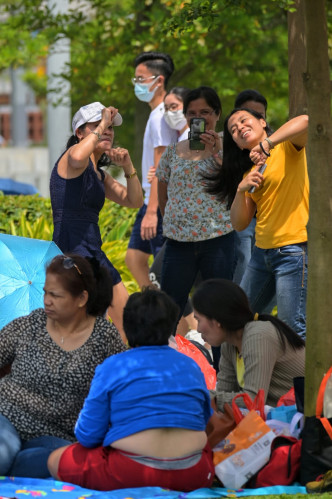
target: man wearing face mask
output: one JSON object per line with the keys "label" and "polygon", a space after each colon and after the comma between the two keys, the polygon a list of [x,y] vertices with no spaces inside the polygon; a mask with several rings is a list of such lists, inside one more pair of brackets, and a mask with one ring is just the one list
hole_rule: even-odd
{"label": "man wearing face mask", "polygon": [[150,184],[147,179],[148,172],[151,167],[157,167],[161,156],[167,145],[177,142],[177,132],[169,127],[163,118],[164,112],[164,99],[166,92],[166,85],[174,69],[173,61],[169,55],[157,52],[144,52],[135,58],[135,76],[132,80],[135,90],[135,94],[138,99],[149,104],[151,111],[145,130],[143,142],[142,167],[142,184],[145,194],[144,205],[138,212],[129,243],[126,256],[126,264],[141,288],[150,285],[148,261],[150,254],[156,255],[162,246],[164,239],[162,233],[162,219],[158,206],[157,181],[155,177]]}

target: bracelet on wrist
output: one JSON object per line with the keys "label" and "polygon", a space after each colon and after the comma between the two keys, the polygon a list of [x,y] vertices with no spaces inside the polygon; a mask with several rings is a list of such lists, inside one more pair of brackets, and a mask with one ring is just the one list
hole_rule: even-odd
{"label": "bracelet on wrist", "polygon": [[267,137],[267,138],[264,139],[269,145],[270,150],[272,150],[275,146],[271,140],[271,139]]}
{"label": "bracelet on wrist", "polygon": [[270,157],[270,153],[265,150],[262,144],[262,142],[260,142],[259,145],[264,155],[267,155],[265,156]]}
{"label": "bracelet on wrist", "polygon": [[137,176],[137,172],[135,168],[134,171],[130,174],[125,173],[124,175],[126,179],[129,179],[135,176],[136,174]]}
{"label": "bracelet on wrist", "polygon": [[91,133],[97,136],[99,141],[101,140],[101,134],[100,134],[97,132],[96,131],[92,131]]}

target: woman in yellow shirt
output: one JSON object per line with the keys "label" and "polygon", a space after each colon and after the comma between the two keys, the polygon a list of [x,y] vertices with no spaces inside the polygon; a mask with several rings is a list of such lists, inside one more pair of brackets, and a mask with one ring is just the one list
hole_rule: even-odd
{"label": "woman in yellow shirt", "polygon": [[[246,229],[257,210],[256,242],[252,256],[241,282],[241,286],[247,294],[252,310],[261,313],[276,292],[278,316],[305,339],[306,325],[307,253],[307,233],[309,190],[305,148],[307,137],[308,117],[304,115],[293,118],[271,134],[264,118],[253,110],[244,108],[233,110],[226,120],[224,130],[224,147],[223,172],[224,178],[238,179],[235,196],[231,208],[231,219],[233,227],[239,231]],[[249,173],[242,178],[243,172],[249,169]],[[265,169],[263,174],[260,170],[263,165]]]}

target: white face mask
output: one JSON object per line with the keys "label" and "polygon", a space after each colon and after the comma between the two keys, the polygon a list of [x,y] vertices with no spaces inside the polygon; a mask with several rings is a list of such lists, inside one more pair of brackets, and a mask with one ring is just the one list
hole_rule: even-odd
{"label": "white face mask", "polygon": [[164,118],[169,127],[178,131],[182,129],[187,125],[187,121],[185,117],[184,116],[182,109],[175,111],[165,111],[164,116]]}

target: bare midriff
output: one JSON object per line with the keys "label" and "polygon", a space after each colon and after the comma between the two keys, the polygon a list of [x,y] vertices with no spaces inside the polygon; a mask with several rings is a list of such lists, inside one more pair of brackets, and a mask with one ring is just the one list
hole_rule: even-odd
{"label": "bare midriff", "polygon": [[207,441],[207,437],[205,431],[197,431],[178,428],[159,428],[155,429],[151,429],[136,433],[127,437],[114,441],[110,446],[128,452],[151,457],[162,458],[177,458],[185,456],[203,449]]}

